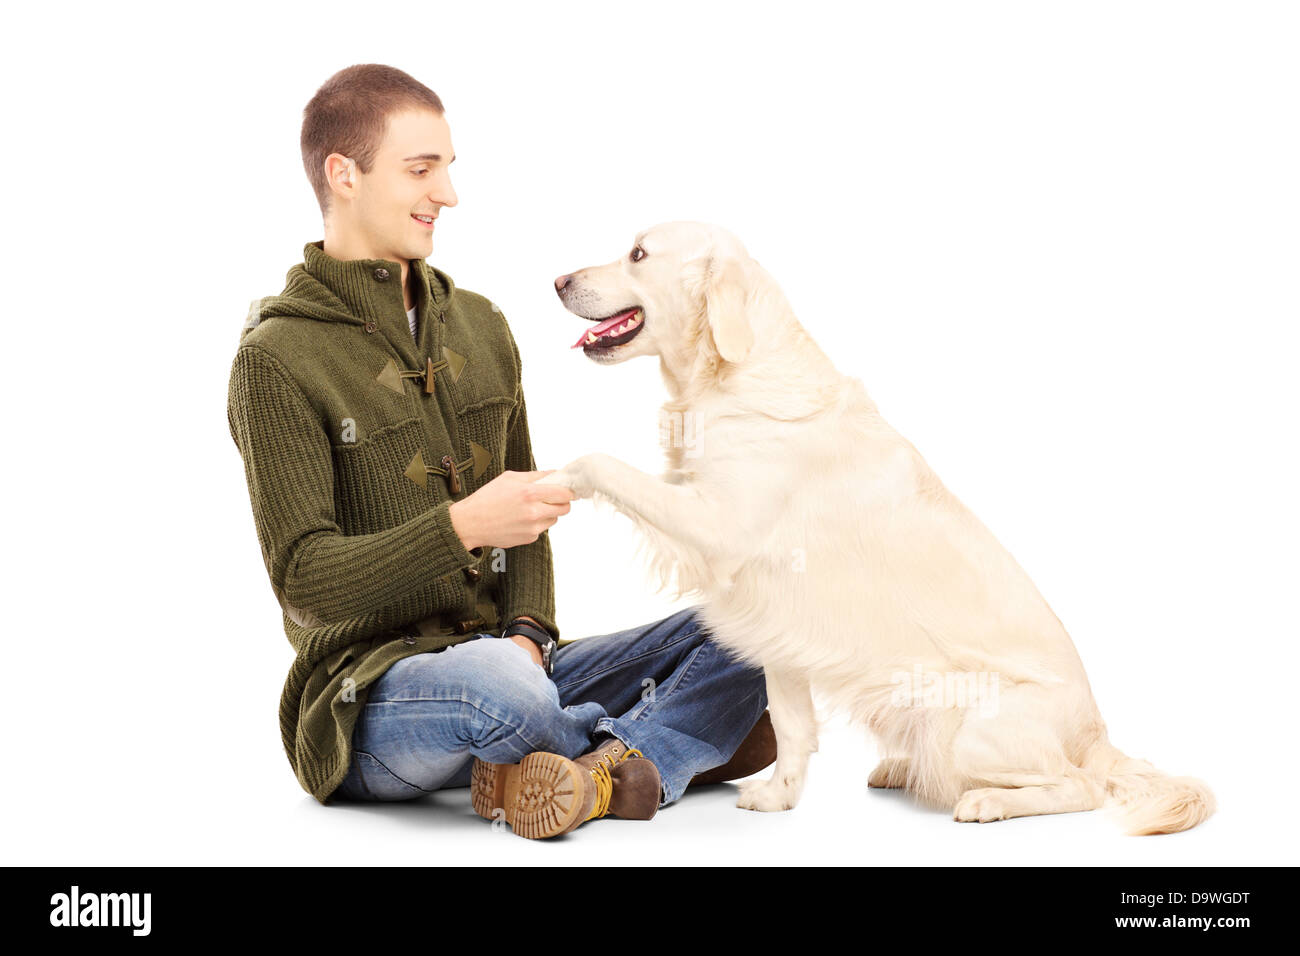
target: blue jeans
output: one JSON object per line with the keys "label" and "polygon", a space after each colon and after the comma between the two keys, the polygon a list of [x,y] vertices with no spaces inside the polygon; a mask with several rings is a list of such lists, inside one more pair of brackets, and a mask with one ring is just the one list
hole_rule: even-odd
{"label": "blue jeans", "polygon": [[484,634],[437,652],[417,654],[394,663],[373,685],[353,733],[353,755],[347,776],[331,797],[387,801],[412,799],[442,788],[468,787],[474,757],[495,763],[516,763],[534,751],[549,751],[573,758],[592,750],[593,738],[608,733],[656,764],[662,779],[661,807],[678,800],[693,776],[728,761],[767,706],[763,669],[739,662],[707,636],[692,607],[657,622],[568,644],[555,652],[552,676],[548,677],[522,646]]}

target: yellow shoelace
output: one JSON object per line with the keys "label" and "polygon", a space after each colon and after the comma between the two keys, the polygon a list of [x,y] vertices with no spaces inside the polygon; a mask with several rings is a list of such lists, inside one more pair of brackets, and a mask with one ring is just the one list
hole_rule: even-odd
{"label": "yellow shoelace", "polygon": [[597,797],[591,813],[584,819],[589,820],[602,817],[607,814],[610,802],[612,798],[613,784],[610,770],[617,764],[633,756],[643,757],[642,753],[635,748],[631,748],[619,757],[615,758],[609,754],[603,755],[600,761],[590,768],[590,773],[597,789]]}

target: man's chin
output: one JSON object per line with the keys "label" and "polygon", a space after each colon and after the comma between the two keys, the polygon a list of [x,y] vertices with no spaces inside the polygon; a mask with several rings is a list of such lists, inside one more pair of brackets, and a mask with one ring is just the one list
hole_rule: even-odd
{"label": "man's chin", "polygon": [[403,257],[408,260],[423,259],[427,258],[430,254],[433,244],[433,238],[431,235],[423,240],[418,241],[403,243],[401,247],[403,252]]}

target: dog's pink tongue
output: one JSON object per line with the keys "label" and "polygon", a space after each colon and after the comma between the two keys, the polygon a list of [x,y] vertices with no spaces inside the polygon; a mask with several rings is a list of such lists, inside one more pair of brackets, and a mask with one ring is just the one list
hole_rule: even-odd
{"label": "dog's pink tongue", "polygon": [[588,328],[579,339],[571,348],[579,347],[588,343],[588,336],[593,334],[599,336],[606,332],[611,330],[633,315],[638,310],[634,307],[609,318],[592,327]]}

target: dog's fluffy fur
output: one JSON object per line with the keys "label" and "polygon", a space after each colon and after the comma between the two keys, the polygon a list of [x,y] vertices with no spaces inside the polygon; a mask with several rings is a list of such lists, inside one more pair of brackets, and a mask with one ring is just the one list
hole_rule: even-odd
{"label": "dog's fluffy fur", "polygon": [[[1073,641],[1023,570],[980,521],[947,489],[911,444],[884,421],[860,380],[841,375],[802,327],[777,284],[729,232],[706,224],[676,221],[639,234],[633,254],[565,277],[556,285],[566,309],[595,320],[637,305],[643,310],[643,330],[624,345],[587,353],[607,365],[640,355],[658,355],[670,398],[664,407],[665,475],[654,478],[602,454],[586,455],[543,479],[608,502],[633,520],[645,537],[661,582],[702,596],[701,618],[717,641],[765,669],[779,756],[772,777],[742,783],[738,806],[758,810],[788,810],[798,801],[818,732],[812,691],[869,728],[886,755],[867,780],[872,787],[904,787],[928,804],[952,810],[955,820],[984,822],[1018,816],[1116,807],[1129,834],[1169,833],[1193,827],[1214,813],[1214,796],[1200,780],[1170,776],[1112,747]],[[927,686],[980,676],[994,713],[950,693],[900,699],[901,675],[923,675]]]}

